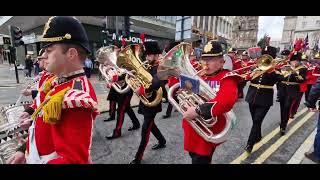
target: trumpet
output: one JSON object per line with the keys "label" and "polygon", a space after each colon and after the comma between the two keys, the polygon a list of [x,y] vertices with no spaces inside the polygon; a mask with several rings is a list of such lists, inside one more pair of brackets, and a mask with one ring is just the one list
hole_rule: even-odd
{"label": "trumpet", "polygon": [[252,78],[253,79],[265,73],[276,66],[277,62],[272,58],[273,57],[267,54],[264,54],[259,58],[254,66],[256,67],[253,69],[252,69],[244,74],[240,75],[242,78],[246,78],[250,73],[250,75]]}
{"label": "trumpet", "polygon": [[124,84],[120,84],[120,82],[113,82],[113,75],[117,75],[120,76],[126,72],[125,70],[120,68],[116,65],[117,55],[117,48],[118,47],[110,45],[112,46],[102,47],[97,51],[96,56],[100,64],[99,66],[99,70],[101,73],[104,78],[105,76],[106,81],[111,84],[111,85],[118,93],[122,94],[127,93],[130,89],[130,88],[127,84],[126,87],[122,89],[123,85]]}

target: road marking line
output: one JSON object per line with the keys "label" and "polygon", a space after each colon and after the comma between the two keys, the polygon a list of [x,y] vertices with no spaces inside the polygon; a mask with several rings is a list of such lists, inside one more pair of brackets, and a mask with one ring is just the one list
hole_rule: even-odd
{"label": "road marking line", "polygon": [[259,164],[263,163],[266,159],[280,147],[292,134],[296,131],[306,122],[316,113],[314,112],[310,112],[305,116],[290,129],[287,134],[278,139],[275,143],[271,145],[268,149],[257,158],[252,164]]}
{"label": "road marking line", "polygon": [[[277,134],[279,133],[280,129],[278,126],[277,128],[276,128],[262,139],[259,143],[255,144],[251,153],[252,153],[256,151],[260,148],[265,144]],[[243,152],[240,156],[231,162],[230,164],[239,164],[249,156],[250,156],[250,154],[246,152]],[[296,114],[294,119],[289,120],[288,125],[292,123],[292,122],[303,114],[308,110],[308,108],[304,108],[301,110]]]}
{"label": "road marking line", "polygon": [[312,148],[315,137],[316,131],[317,130],[316,127],[313,131],[301,145],[295,153],[287,163],[288,164],[300,164],[305,156],[304,155],[305,151],[306,152]]}

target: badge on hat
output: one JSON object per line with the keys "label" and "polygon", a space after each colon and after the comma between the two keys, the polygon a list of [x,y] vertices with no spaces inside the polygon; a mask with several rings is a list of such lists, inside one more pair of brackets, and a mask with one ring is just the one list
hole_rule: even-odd
{"label": "badge on hat", "polygon": [[86,31],[80,21],[73,17],[67,16],[54,16],[49,18],[49,19],[45,25],[42,37],[40,41],[43,43],[44,48],[49,46],[57,42],[62,43],[74,44],[82,46],[87,52],[88,54],[91,52],[90,49],[89,42]]}

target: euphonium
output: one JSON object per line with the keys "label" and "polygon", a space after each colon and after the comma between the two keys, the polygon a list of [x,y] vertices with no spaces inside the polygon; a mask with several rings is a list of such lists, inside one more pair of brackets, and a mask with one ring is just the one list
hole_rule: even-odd
{"label": "euphonium", "polygon": [[131,89],[130,88],[127,84],[126,87],[122,89],[122,85],[117,82],[114,82],[112,81],[113,75],[117,75],[119,76],[124,73],[126,71],[120,68],[116,65],[117,55],[116,47],[114,46],[108,46],[106,47],[102,47],[97,51],[96,56],[100,64],[99,67],[99,69],[101,73],[105,78],[107,82],[111,83],[112,86],[118,93],[123,94],[129,91]]}
{"label": "euphonium", "polygon": [[[180,44],[171,49],[162,59],[160,63],[159,70],[163,70],[158,73],[158,77],[163,80],[168,78],[170,76],[175,76],[179,77],[180,74],[184,74],[190,76],[198,76],[199,72],[194,68],[190,62],[190,55],[192,50],[192,46],[188,43],[180,43]],[[207,102],[215,97],[217,92],[213,89],[199,76],[200,86],[200,92],[201,93],[197,94],[183,90],[179,92],[176,91],[180,86],[179,82],[171,87],[170,88],[168,94],[168,98],[171,104],[182,114],[187,111],[187,106],[196,106]],[[224,114],[226,118],[226,123],[225,127],[221,132],[217,134],[213,133],[211,129],[217,121],[217,118],[214,118],[207,120],[201,117],[191,120],[187,120],[195,131],[205,140],[212,143],[220,143],[225,141],[228,137],[236,121],[236,117],[232,110]],[[178,102],[173,98],[175,92],[177,92],[177,96]]]}
{"label": "euphonium", "polygon": [[[132,72],[131,76],[127,73],[125,80],[128,85],[134,92],[139,86],[143,85],[145,89],[147,89],[151,86],[153,77],[152,76],[147,70],[148,69],[147,64],[143,63],[141,59],[144,54],[144,49],[142,45],[138,44],[132,44],[127,46],[127,47],[120,51],[116,63],[118,67],[123,68],[127,70]],[[144,95],[138,95],[138,96],[143,104],[148,107],[153,107],[159,104],[162,100],[162,96],[163,92],[161,87],[157,90],[156,95],[156,96],[154,100],[150,102],[147,98],[151,97],[151,94],[147,93]]]}

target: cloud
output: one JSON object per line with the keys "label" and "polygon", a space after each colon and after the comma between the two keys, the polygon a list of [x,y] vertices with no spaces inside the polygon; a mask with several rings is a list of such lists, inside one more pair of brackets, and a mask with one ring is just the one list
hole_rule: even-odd
{"label": "cloud", "polygon": [[261,16],[259,17],[258,36],[258,40],[264,36],[265,33],[271,37],[271,41],[280,41],[282,37],[282,34],[284,22],[284,16]]}

